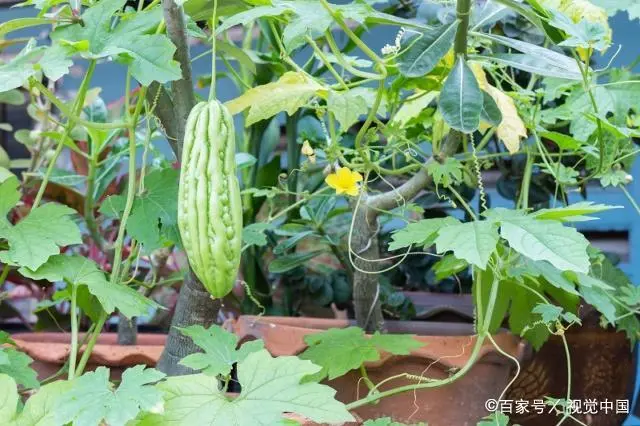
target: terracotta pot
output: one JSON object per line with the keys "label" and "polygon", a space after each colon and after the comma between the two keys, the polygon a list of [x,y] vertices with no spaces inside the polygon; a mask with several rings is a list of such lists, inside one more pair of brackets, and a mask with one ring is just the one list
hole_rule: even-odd
{"label": "terracotta pot", "polygon": [[[137,344],[129,346],[117,345],[117,333],[101,333],[90,357],[86,370],[93,370],[99,366],[105,366],[111,369],[111,378],[117,380],[126,368],[140,364],[144,364],[151,367],[155,366],[162,352],[167,336],[163,334],[138,334]],[[19,333],[11,335],[19,349],[35,360],[30,366],[38,372],[38,379],[42,380],[56,373],[64,364],[68,357],[70,349],[70,333],[37,332],[35,333]],[[78,355],[78,361],[85,349],[81,348]],[[83,339],[84,335],[80,334],[79,340]]]}
{"label": "terracotta pot", "polygon": [[[397,421],[411,423],[425,421],[431,426],[454,426],[476,425],[477,421],[488,414],[484,407],[487,399],[497,399],[509,381],[514,364],[496,351],[490,342],[486,340],[481,347],[479,359],[469,372],[458,380],[442,387],[403,393],[382,399],[379,403],[358,408],[354,411],[362,420],[389,416]],[[468,360],[475,338],[472,326],[467,324],[390,321],[386,325],[390,332],[416,334],[418,339],[427,345],[406,356],[397,357],[384,352],[379,362],[366,364],[370,379],[375,383],[392,376],[404,373],[436,379],[449,377],[451,369],[461,368]],[[243,316],[231,325],[241,342],[258,338],[265,340],[265,347],[275,356],[300,354],[305,349],[304,336],[331,328],[343,328],[352,324],[346,320],[276,317],[259,317]],[[366,395],[367,390],[358,373],[351,372],[344,376],[326,383],[337,390],[337,399],[347,403]],[[506,352],[519,359],[523,357],[525,346],[518,338],[504,331],[494,336],[496,343]],[[403,379],[398,379],[379,388],[384,390],[417,382]]]}
{"label": "terracotta pot", "polygon": [[[576,418],[591,426],[620,426],[628,415],[624,413],[616,413],[616,400],[629,400],[629,410],[631,404],[635,373],[633,356],[629,341],[623,332],[618,332],[614,329],[603,329],[598,326],[571,327],[565,335],[567,340],[571,357],[571,399],[581,401],[583,408],[585,399],[595,400],[598,405],[596,414],[575,414]],[[552,336],[529,360],[522,365],[522,371],[504,398],[511,401],[521,399],[530,402],[548,397],[566,399],[567,383],[567,365],[564,344],[559,336]],[[560,419],[556,415],[547,413],[539,414],[530,409],[530,413],[514,414],[510,415],[512,421],[523,426],[545,426],[554,424]],[[613,412],[607,413],[600,409],[600,403],[607,400],[613,403]]]}

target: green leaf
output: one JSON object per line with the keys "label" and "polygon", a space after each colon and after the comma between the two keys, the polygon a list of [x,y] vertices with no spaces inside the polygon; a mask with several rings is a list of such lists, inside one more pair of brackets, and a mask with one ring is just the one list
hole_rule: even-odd
{"label": "green leaf", "polygon": [[26,18],[14,18],[0,24],[0,39],[4,39],[5,35],[11,32],[35,26],[46,25],[56,23],[55,19],[48,18],[32,17]]}
{"label": "green leaf", "polygon": [[261,247],[267,245],[267,238],[265,232],[273,227],[273,225],[269,223],[254,223],[248,225],[244,227],[242,235],[243,243],[249,246],[254,245]]}
{"label": "green leaf", "polygon": [[292,356],[273,358],[265,349],[251,354],[237,364],[238,380],[241,386],[241,393],[230,401],[218,387],[218,381],[214,378],[203,374],[186,376],[171,377],[157,387],[164,392],[165,404],[164,415],[157,425],[187,426],[197,424],[206,424],[210,426],[249,425],[274,425],[280,423],[285,412],[298,414],[318,423],[340,423],[354,420],[343,404],[333,399],[336,391],[327,386],[316,383],[299,383],[303,377],[318,372],[320,367]]}
{"label": "green leaf", "polygon": [[[284,13],[288,8],[283,5],[275,5],[273,6],[270,5],[264,6],[253,7],[247,10],[228,17],[216,28],[216,34],[220,34],[232,27],[238,25],[246,25],[254,21],[259,18],[274,16],[278,16]],[[208,18],[212,15],[209,13]],[[195,15],[193,19],[196,19]]]}
{"label": "green leaf", "polygon": [[540,303],[535,306],[532,312],[542,315],[542,320],[546,323],[553,323],[559,319],[562,313],[563,309],[557,306],[548,304],[542,304]]}
{"label": "green leaf", "polygon": [[191,354],[181,360],[180,364],[195,370],[203,370],[204,374],[216,376],[218,375],[227,376],[231,373],[232,365],[243,360],[251,353],[258,351],[264,348],[264,342],[261,340],[256,340],[244,343],[239,349],[236,349],[238,342],[238,336],[225,330],[221,326],[213,325],[208,329],[198,325],[191,325],[193,326],[179,329],[182,334],[191,338],[194,343],[205,352]]}
{"label": "green leaf", "polygon": [[258,160],[251,154],[242,152],[235,153],[235,159],[237,170],[239,170],[253,166]]}
{"label": "green leaf", "polygon": [[[3,227],[0,223],[0,238],[5,238],[10,246],[8,251],[0,252],[0,258],[2,262],[14,264],[32,269],[36,269],[47,261],[50,257],[59,253],[59,247],[82,243],[79,227],[69,216],[76,213],[73,209],[62,205],[49,203],[31,210],[28,216],[13,226]],[[5,210],[4,200],[0,205],[0,211]],[[2,185],[3,191],[6,180]]]}
{"label": "green leaf", "polygon": [[367,113],[369,108],[366,100],[362,95],[357,92],[348,91],[337,93],[339,92],[330,91],[327,103],[327,107],[334,115],[340,124],[340,131],[345,132],[358,121],[361,116]]}
{"label": "green leaf", "polygon": [[57,255],[52,257],[44,264],[35,270],[30,270],[26,268],[22,268],[18,271],[25,276],[36,280],[45,279],[51,282],[65,281],[75,286],[86,285],[90,293],[97,297],[106,313],[112,313],[117,309],[128,318],[147,314],[151,308],[158,308],[157,304],[131,288],[122,284],[112,284],[105,278],[104,274],[92,260],[78,255],[67,256],[63,255]]}
{"label": "green leaf", "polygon": [[389,250],[395,250],[413,245],[417,245],[425,248],[433,244],[439,231],[443,228],[460,224],[458,220],[450,216],[443,218],[425,219],[409,224],[404,228],[397,231],[392,234],[392,240],[389,246]]}
{"label": "green leaf", "polygon": [[323,90],[322,86],[300,73],[294,72],[286,72],[278,81],[251,88],[241,95],[225,104],[234,115],[249,107],[249,111],[245,125],[248,126],[258,121],[269,118],[280,112],[285,111],[291,115],[308,102],[318,91]]}
{"label": "green leaf", "polygon": [[428,173],[433,179],[434,184],[437,186],[441,185],[446,188],[452,185],[459,183],[462,179],[463,165],[459,160],[448,156],[442,163],[438,161],[432,161],[427,164],[426,169]]}
{"label": "green leaf", "polygon": [[482,92],[483,96],[483,104],[481,114],[481,120],[493,126],[498,126],[502,121],[502,114],[498,106],[493,97],[483,90]]}
{"label": "green leaf", "polygon": [[422,33],[411,38],[406,42],[409,46],[397,59],[398,69],[403,76],[410,77],[421,77],[433,70],[438,63],[447,53],[453,45],[459,21],[457,20],[452,23],[432,30],[426,30]]}
{"label": "green leaf", "polygon": [[37,379],[37,373],[29,366],[33,361],[29,356],[12,348],[0,347],[0,358],[5,362],[0,362],[0,374],[4,374],[9,376],[15,380],[15,382],[27,388],[39,388],[39,382]]}
{"label": "green leaf", "polygon": [[20,90],[14,89],[4,92],[0,92],[0,103],[11,105],[22,105],[25,101],[25,96]]}
{"label": "green leaf", "polygon": [[282,40],[287,52],[292,52],[293,50],[306,44],[305,36],[309,35],[313,38],[316,38],[324,33],[330,26],[334,22],[332,17],[320,2],[313,0],[297,0],[293,2],[280,2],[288,5],[293,14],[289,24],[285,28],[282,35]]}
{"label": "green leaf", "polygon": [[18,191],[19,183],[18,178],[12,174],[0,182],[0,233],[3,226],[9,226],[9,221],[7,220],[7,216],[21,198],[19,190]]}
{"label": "green leaf", "polygon": [[601,52],[607,49],[611,43],[609,29],[599,22],[591,22],[585,19],[575,23],[567,16],[563,13],[552,11],[553,17],[549,22],[549,24],[564,31],[568,36],[565,40],[558,44],[559,46],[574,47],[579,47],[585,49],[594,49]]}
{"label": "green leaf", "polygon": [[485,417],[479,422],[478,421],[477,426],[509,426],[509,417],[501,412],[497,411]]}
{"label": "green leaf", "polygon": [[454,275],[467,269],[469,265],[465,260],[459,259],[452,255],[445,255],[437,262],[433,265],[432,269],[436,276],[436,280],[440,281],[446,278]]}
{"label": "green leaf", "polygon": [[65,424],[72,421],[74,426],[97,426],[103,424],[107,424],[111,426],[123,426],[143,411],[150,411],[163,406],[162,392],[152,385],[166,376],[157,370],[140,365],[128,369],[123,373],[120,385],[114,390],[109,380],[109,369],[100,366],[93,372],[86,373],[74,380],[72,388],[61,396],[55,409],[55,417],[58,424]]}
{"label": "green leaf", "polygon": [[563,312],[563,308],[555,305],[547,304],[541,304],[536,305],[532,311],[534,313],[541,315],[542,321],[548,324],[550,323],[552,324],[561,319],[569,323],[576,323],[581,324],[579,318],[572,313],[568,312]]}
{"label": "green leaf", "polygon": [[125,13],[117,25],[112,28],[112,18],[125,4],[127,0],[100,0],[82,14],[82,24],[74,24],[57,27],[51,34],[52,39],[73,47],[84,57],[90,59],[98,59],[113,56],[130,65],[131,75],[146,87],[154,81],[163,83],[181,78],[180,65],[172,58],[176,48],[165,34],[146,34],[158,26],[162,18],[162,9],[159,5],[147,11]]}
{"label": "green leaf", "polygon": [[[175,236],[178,236],[177,223],[177,208],[179,171],[172,168],[155,169],[145,177],[144,184],[145,190],[142,196],[136,196],[126,228],[130,236],[140,242],[148,252],[177,243]],[[107,214],[115,214],[119,217],[124,209],[126,199],[123,195],[109,197],[100,207],[100,211]]]}
{"label": "green leaf", "polygon": [[496,225],[490,221],[472,221],[447,227],[440,230],[438,236],[435,241],[438,253],[445,253],[451,250],[456,258],[464,260],[484,270],[490,257],[495,250],[499,238]]}
{"label": "green leaf", "polygon": [[9,425],[15,416],[18,405],[19,398],[16,383],[13,378],[5,374],[0,374],[0,423]]}
{"label": "green leaf", "polygon": [[501,225],[501,236],[509,242],[511,248],[533,260],[546,260],[561,271],[567,270],[588,273],[590,264],[586,249],[589,244],[585,237],[574,228],[563,226],[560,222],[549,220],[538,220],[534,217],[525,215],[520,212],[499,208],[489,212],[485,215],[493,220],[499,221]]}
{"label": "green leaf", "polygon": [[581,142],[580,142],[568,135],[556,132],[551,132],[545,131],[538,134],[543,138],[553,141],[557,146],[563,150],[577,150],[582,146]]}
{"label": "green leaf", "polygon": [[318,255],[324,251],[322,250],[315,250],[310,252],[306,252],[294,253],[279,257],[269,263],[268,270],[272,273],[284,273],[304,264]]}
{"label": "green leaf", "polygon": [[300,232],[285,240],[280,243],[272,250],[275,255],[281,255],[285,253],[293,248],[304,239],[309,236],[314,235],[314,231],[309,230],[309,231]]}
{"label": "green leaf", "polygon": [[537,219],[542,220],[557,220],[563,222],[572,222],[590,220],[594,219],[583,215],[592,214],[613,209],[624,208],[621,206],[612,206],[601,204],[595,204],[590,201],[582,201],[565,207],[539,210],[532,215]]}
{"label": "green leaf", "polygon": [[70,390],[73,383],[65,380],[58,380],[41,387],[35,394],[29,397],[25,404],[24,408],[12,426],[55,426],[55,409],[62,394]]}
{"label": "green leaf", "polygon": [[462,132],[469,133],[477,129],[479,125],[483,102],[483,96],[478,83],[473,73],[462,57],[458,57],[454,66],[446,80],[442,88],[439,101],[439,109],[445,122],[451,127]]}
{"label": "green leaf", "polygon": [[618,12],[626,11],[630,20],[640,19],[640,0],[591,0],[591,4],[592,3],[605,9],[610,16],[614,16]]}
{"label": "green leaf", "polygon": [[421,91],[417,91],[415,95],[405,99],[401,107],[393,116],[392,123],[399,125],[401,127],[405,126],[410,120],[419,116],[436,98],[440,93],[436,91],[425,92]]}
{"label": "green leaf", "polygon": [[332,380],[345,374],[352,370],[357,369],[366,362],[379,360],[381,350],[400,355],[407,355],[412,350],[422,347],[423,343],[416,340],[413,335],[393,335],[387,334],[383,335],[378,332],[369,338],[365,334],[363,330],[357,327],[350,327],[342,329],[331,329],[318,333],[307,335],[304,339],[308,347],[299,357],[308,360],[323,368],[312,378],[320,380],[326,377]]}
{"label": "green leaf", "polygon": [[569,57],[546,48],[526,42],[506,37],[493,34],[481,33],[474,33],[475,36],[489,40],[517,50],[524,54],[496,54],[489,56],[483,56],[482,58],[514,67],[515,68],[549,77],[555,77],[574,80],[582,80],[582,75],[579,67],[575,60]]}
{"label": "green leaf", "polygon": [[616,308],[610,298],[607,291],[597,287],[580,286],[580,293],[586,302],[596,308],[607,320],[610,324],[615,324],[616,320]]}
{"label": "green leaf", "polygon": [[0,93],[19,88],[31,77],[36,75],[38,71],[34,68],[33,64],[40,56],[45,47],[36,47],[36,43],[35,39],[31,39],[20,52],[7,62],[0,65]]}

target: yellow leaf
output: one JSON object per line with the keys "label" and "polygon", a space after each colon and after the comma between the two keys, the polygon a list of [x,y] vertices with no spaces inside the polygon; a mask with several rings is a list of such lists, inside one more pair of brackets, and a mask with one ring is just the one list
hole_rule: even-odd
{"label": "yellow leaf", "polygon": [[426,92],[418,89],[415,94],[406,99],[395,115],[392,121],[401,126],[405,125],[409,120],[417,116],[438,96],[439,92],[437,91]]}
{"label": "yellow leaf", "polygon": [[247,126],[264,119],[269,118],[282,111],[286,111],[290,115],[306,104],[314,95],[325,95],[326,91],[323,86],[301,73],[295,72],[287,72],[277,81],[249,89],[239,97],[225,103],[225,105],[233,115],[250,108],[246,122]]}
{"label": "yellow leaf", "polygon": [[505,145],[510,153],[513,154],[519,151],[521,138],[527,138],[527,133],[526,128],[522,120],[519,115],[513,99],[499,89],[493,86],[488,82],[485,74],[480,64],[472,62],[471,67],[482,90],[486,91],[495,101],[502,115],[502,122],[497,126],[496,135]]}
{"label": "yellow leaf", "polygon": [[[556,10],[562,13],[571,19],[575,24],[585,19],[587,22],[600,24],[606,29],[607,33],[606,39],[610,45],[612,38],[612,31],[610,27],[606,10],[592,3],[588,0],[538,0],[543,7]],[[578,51],[582,54],[585,49],[579,48]]]}

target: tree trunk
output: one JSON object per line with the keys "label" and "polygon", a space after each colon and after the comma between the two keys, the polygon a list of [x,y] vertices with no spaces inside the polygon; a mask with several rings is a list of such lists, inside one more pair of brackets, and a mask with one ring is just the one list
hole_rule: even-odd
{"label": "tree trunk", "polygon": [[198,280],[190,273],[182,285],[171,326],[165,347],[157,366],[159,370],[170,376],[192,374],[194,371],[179,364],[180,360],[188,355],[202,350],[192,342],[191,338],[183,335],[178,329],[194,325],[200,325],[207,328],[214,323],[221,305],[221,299],[213,299]]}
{"label": "tree trunk", "polygon": [[[355,214],[351,246],[353,262],[355,266],[353,276],[353,297],[356,320],[359,327],[370,333],[375,331],[384,329],[384,321],[381,308],[379,283],[378,274],[371,273],[381,269],[380,263],[370,261],[380,259],[380,253],[378,239],[378,224],[376,216],[368,207],[365,200],[362,200]],[[355,212],[355,202],[352,206]],[[367,197],[363,194],[362,199]]]}
{"label": "tree trunk", "polygon": [[[221,304],[221,300],[213,300],[200,282],[189,271],[181,289],[166,344],[157,367],[161,371],[170,376],[193,373],[194,371],[178,364],[181,359],[200,350],[188,337],[182,336],[176,327],[185,327],[196,324],[207,327],[214,323]],[[181,158],[186,119],[195,104],[189,50],[183,11],[173,0],[162,0],[163,10],[168,34],[176,49],[174,57],[180,64],[182,72],[182,79],[172,82],[171,87],[171,97],[159,97],[157,106],[165,113],[158,117],[163,123],[164,129],[170,129],[175,132],[177,159]],[[173,116],[165,112],[173,109]],[[165,120],[174,120],[170,124]]]}

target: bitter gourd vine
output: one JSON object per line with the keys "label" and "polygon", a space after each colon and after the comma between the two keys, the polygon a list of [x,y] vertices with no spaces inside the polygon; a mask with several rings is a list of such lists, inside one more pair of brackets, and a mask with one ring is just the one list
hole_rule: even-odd
{"label": "bitter gourd vine", "polygon": [[221,298],[230,292],[235,282],[240,262],[242,230],[242,209],[239,183],[236,175],[235,154],[235,134],[232,116],[226,107],[216,99],[197,104],[192,110],[187,120],[182,156],[179,189],[178,212],[178,225],[183,245],[193,272],[212,296],[216,298]]}

